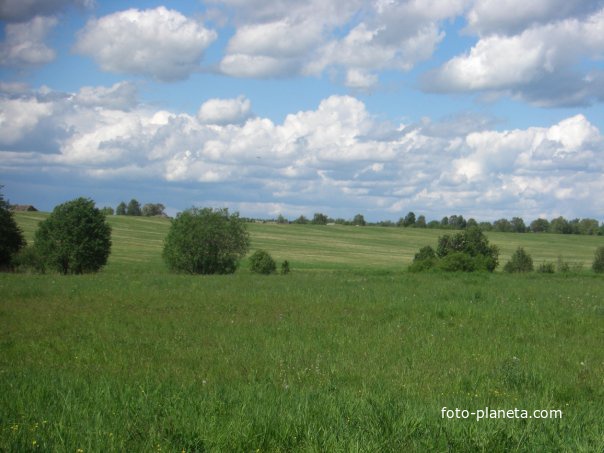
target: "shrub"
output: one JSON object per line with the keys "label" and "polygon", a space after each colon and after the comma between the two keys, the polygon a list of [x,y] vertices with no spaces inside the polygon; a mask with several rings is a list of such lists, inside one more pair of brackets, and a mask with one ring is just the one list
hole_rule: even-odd
{"label": "shrub", "polygon": [[280,274],[282,275],[286,275],[290,273],[290,266],[288,261],[286,260],[284,260],[281,264]]}
{"label": "shrub", "polygon": [[457,272],[472,272],[478,269],[478,263],[476,259],[470,255],[466,253],[460,252],[454,252],[447,255],[441,259],[438,263],[438,268],[444,271]]}
{"label": "shrub", "polygon": [[25,246],[15,255],[13,262],[14,267],[17,272],[44,273],[45,269],[44,261],[40,255],[37,248],[33,246]]}
{"label": "shrub", "polygon": [[250,256],[249,260],[250,266],[250,270],[255,273],[265,274],[267,275],[276,272],[276,263],[268,252],[263,250],[258,250]]}
{"label": "shrub", "polygon": [[434,267],[437,261],[436,256],[434,249],[430,246],[424,246],[415,254],[414,259],[412,263],[409,267],[409,271],[414,272],[419,272],[428,270]]}
{"label": "shrub", "polygon": [[533,262],[531,256],[527,253],[526,253],[522,247],[519,247],[512,256],[510,261],[504,266],[504,270],[509,273],[532,272],[533,270]]}
{"label": "shrub", "polygon": [[600,273],[604,273],[604,246],[603,246],[596,248],[594,260],[592,266],[592,268],[595,272]]}
{"label": "shrub", "polygon": [[464,231],[454,234],[453,236],[445,235],[439,238],[436,253],[439,258],[443,258],[448,255],[457,252],[464,253],[473,258],[478,258],[473,260],[477,266],[476,270],[487,270],[492,273],[498,265],[499,250],[497,246],[489,244],[488,240],[482,231],[477,227],[470,227]]}
{"label": "shrub", "polygon": [[235,272],[240,259],[246,254],[249,247],[249,236],[244,223],[237,213],[230,215],[228,209],[192,208],[181,213],[173,220],[164,244],[163,257],[168,267],[174,271],[195,274],[226,274]]}
{"label": "shrub", "polygon": [[544,262],[537,268],[537,272],[542,273],[553,273],[555,272],[555,268],[554,263],[548,262]]}
{"label": "shrub", "polygon": [[111,228],[107,222],[104,214],[96,207],[91,199],[79,198],[57,206],[45,221],[41,222],[35,236],[35,248],[42,261],[48,269],[55,270],[64,274],[79,274],[98,271],[107,262],[111,246]]}
{"label": "shrub", "polygon": [[8,202],[5,200],[0,192],[0,269],[5,268],[10,268],[12,265],[12,261],[15,256],[26,244],[25,239],[21,230],[16,223],[10,210]]}

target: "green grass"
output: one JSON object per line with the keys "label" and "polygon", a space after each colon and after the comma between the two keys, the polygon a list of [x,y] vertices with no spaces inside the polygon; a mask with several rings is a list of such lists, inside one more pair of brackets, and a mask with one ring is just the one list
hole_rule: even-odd
{"label": "green grass", "polygon": [[[535,263],[562,255],[565,259],[584,263],[584,272],[552,275],[454,274],[410,274],[403,271],[420,245],[434,244],[441,231],[379,228],[250,224],[253,248],[267,248],[277,260],[288,259],[293,266],[290,276],[254,276],[244,267],[234,275],[194,277],[167,273],[161,259],[161,245],[169,224],[168,220],[112,217],[113,251],[108,266],[99,274],[78,276],[1,274],[0,288],[0,451],[372,451],[604,451],[604,278],[588,271],[595,249],[603,239],[583,236],[489,234],[490,240],[502,248],[505,260],[519,244],[532,254]],[[562,409],[562,419],[449,420],[441,418],[441,408],[455,409]],[[43,214],[26,214],[17,217],[29,240]]]}

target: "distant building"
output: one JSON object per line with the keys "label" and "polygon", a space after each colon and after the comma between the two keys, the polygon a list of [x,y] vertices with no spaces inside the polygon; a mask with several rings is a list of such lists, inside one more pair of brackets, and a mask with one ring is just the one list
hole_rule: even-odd
{"label": "distant building", "polygon": [[12,211],[25,212],[37,212],[38,210],[32,205],[11,205],[11,209]]}

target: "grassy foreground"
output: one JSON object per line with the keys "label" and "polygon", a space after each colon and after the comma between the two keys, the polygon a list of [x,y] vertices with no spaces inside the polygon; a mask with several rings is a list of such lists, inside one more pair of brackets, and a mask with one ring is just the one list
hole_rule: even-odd
{"label": "grassy foreground", "polygon": [[[114,247],[109,266],[99,274],[83,276],[0,274],[0,451],[554,451],[604,451],[604,279],[587,271],[596,243],[603,238],[520,235],[488,236],[510,254],[517,246],[511,241],[536,241],[525,247],[536,261],[561,254],[568,260],[585,262],[585,272],[573,274],[511,276],[498,273],[491,275],[407,274],[401,270],[419,246],[435,242],[439,232],[374,228],[250,225],[253,243],[294,264],[289,276],[256,277],[244,269],[231,276],[194,277],[168,274],[161,263],[161,244],[169,223],[163,220],[112,218]],[[490,409],[562,410],[562,419],[443,419],[442,407],[472,411]],[[30,239],[40,214],[22,214],[17,218]]]}

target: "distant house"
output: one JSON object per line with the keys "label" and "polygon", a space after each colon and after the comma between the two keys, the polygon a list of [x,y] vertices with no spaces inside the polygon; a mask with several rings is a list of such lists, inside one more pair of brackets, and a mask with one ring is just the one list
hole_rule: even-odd
{"label": "distant house", "polygon": [[11,205],[11,209],[12,211],[25,212],[37,212],[38,210],[32,205]]}

